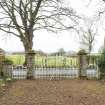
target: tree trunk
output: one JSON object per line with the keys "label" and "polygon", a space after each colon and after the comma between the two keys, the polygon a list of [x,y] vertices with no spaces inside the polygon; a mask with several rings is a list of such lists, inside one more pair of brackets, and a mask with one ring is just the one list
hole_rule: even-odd
{"label": "tree trunk", "polygon": [[27,66],[28,70],[27,77],[28,79],[32,79],[33,77],[34,61],[34,52],[32,51],[33,43],[33,39],[32,41],[33,37],[33,33],[32,29],[31,29],[27,30],[27,32],[25,34],[26,37],[21,39],[23,43],[25,51],[25,59],[24,66]]}
{"label": "tree trunk", "polygon": [[28,46],[24,46],[25,48],[25,59],[24,66],[27,66],[28,71],[27,74],[27,79],[33,79],[33,75],[34,63],[34,52],[32,52],[32,46],[29,47],[28,45],[30,44],[26,45]]}
{"label": "tree trunk", "polygon": [[29,48],[25,47],[25,57],[24,66],[27,66],[28,64],[28,55],[29,57],[28,52],[32,50],[32,48]]}

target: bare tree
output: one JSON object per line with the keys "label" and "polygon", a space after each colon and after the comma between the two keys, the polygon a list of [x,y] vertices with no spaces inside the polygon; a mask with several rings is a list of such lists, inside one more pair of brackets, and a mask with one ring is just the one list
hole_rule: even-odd
{"label": "bare tree", "polygon": [[[17,37],[20,38],[20,39],[23,44],[25,51],[26,55],[25,58],[25,62],[26,66],[27,64],[28,57],[27,52],[31,51],[33,46],[33,42],[34,32],[38,30],[45,29],[49,31],[55,32],[59,30],[72,29],[73,29],[76,24],[76,21],[79,17],[75,15],[75,12],[70,8],[64,7],[62,2],[64,2],[60,0],[2,0],[2,2],[0,2],[0,8],[1,6],[0,13],[1,17],[0,24],[0,30],[1,30]],[[67,21],[68,19],[68,23]]]}
{"label": "bare tree", "polygon": [[[93,24],[91,21],[89,24],[89,21],[87,25],[85,25],[86,27],[86,29],[81,28],[82,36],[81,34],[80,43],[81,45],[84,49],[85,50],[90,54],[93,48],[93,47],[95,40],[98,30],[96,26],[96,23],[95,25],[93,20]],[[88,20],[87,19],[87,21],[88,21]]]}
{"label": "bare tree", "polygon": [[88,32],[84,32],[82,38],[81,39],[81,43],[84,47],[85,45],[85,47],[88,52],[88,53],[92,53],[91,52],[93,48],[93,44],[95,39],[96,33],[93,33],[91,29],[90,28],[86,31]]}
{"label": "bare tree", "polygon": [[[91,60],[91,55],[90,54],[93,49],[95,42],[94,44],[97,34],[98,36],[98,31],[97,24],[95,23],[98,23],[92,20],[94,19],[90,20],[92,19],[87,19],[86,17],[85,24],[86,25],[81,29],[82,33],[81,37],[80,42],[82,49],[85,49],[83,50],[87,51],[88,55],[87,59],[88,57],[87,61],[89,65]],[[83,28],[85,27],[86,29]]]}
{"label": "bare tree", "polygon": [[64,49],[62,48],[61,47],[58,51],[59,55],[64,55],[66,53]]}

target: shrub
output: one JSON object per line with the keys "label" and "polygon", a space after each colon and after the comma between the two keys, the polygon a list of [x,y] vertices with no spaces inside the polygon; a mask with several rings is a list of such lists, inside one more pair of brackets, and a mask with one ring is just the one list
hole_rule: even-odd
{"label": "shrub", "polygon": [[88,53],[83,49],[82,49],[78,51],[78,55],[86,55]]}
{"label": "shrub", "polygon": [[105,49],[103,49],[103,50],[97,61],[98,66],[100,71],[100,79],[105,79]]}
{"label": "shrub", "polygon": [[6,58],[3,62],[5,66],[6,65],[12,65],[13,63],[13,61],[9,59]]}

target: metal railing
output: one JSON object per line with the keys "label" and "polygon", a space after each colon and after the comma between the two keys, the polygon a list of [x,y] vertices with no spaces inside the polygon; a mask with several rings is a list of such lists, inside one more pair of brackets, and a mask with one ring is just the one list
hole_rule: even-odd
{"label": "metal railing", "polygon": [[[79,76],[79,69],[77,68],[41,68],[37,67],[39,68],[35,68],[34,67],[33,72],[34,79],[50,79],[48,80],[56,79],[60,80],[61,79],[69,79],[78,78]],[[19,66],[15,67],[11,66],[11,68],[9,65],[9,67],[4,70],[6,70],[5,73],[6,75],[12,77],[14,79],[26,79],[27,77],[27,71],[28,71],[26,67],[22,66]],[[98,78],[98,76],[99,74],[97,69],[88,69],[86,70],[87,78]]]}
{"label": "metal railing", "polygon": [[[79,76],[78,56],[76,55],[67,56],[55,55],[56,56],[49,55],[45,56],[37,55],[35,57],[34,63],[35,61],[35,66],[33,70],[33,73],[34,79],[55,79],[70,78],[68,79],[74,78],[78,78]],[[3,65],[4,69],[3,69],[6,76],[9,76],[15,79],[26,79],[27,77],[27,67],[25,67],[23,66],[25,54],[21,55],[15,54],[17,55],[8,55],[7,58],[13,61],[13,62],[15,66],[11,65],[12,66],[7,65]],[[94,68],[87,68],[86,73],[87,77],[90,78],[98,78],[99,73],[98,72],[97,68],[93,67]],[[93,59],[92,58],[90,62],[91,64],[96,66],[95,64],[95,60]]]}

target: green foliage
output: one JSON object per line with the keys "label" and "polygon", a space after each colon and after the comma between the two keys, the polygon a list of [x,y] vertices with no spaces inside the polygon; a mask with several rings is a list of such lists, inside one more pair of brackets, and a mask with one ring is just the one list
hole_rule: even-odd
{"label": "green foliage", "polygon": [[100,79],[105,79],[105,49],[103,49],[103,50],[97,61],[98,66],[100,71]]}
{"label": "green foliage", "polygon": [[[35,66],[38,67],[46,66],[49,67],[56,67],[54,66],[59,67],[68,67],[70,66],[75,67],[73,66],[77,67],[78,65],[78,61],[76,57],[71,57],[57,56],[48,56],[36,55],[35,58]],[[24,54],[22,55],[11,55],[5,56],[9,59],[12,60],[14,65],[22,65],[24,63],[25,59],[25,55]]]}
{"label": "green foliage", "polygon": [[0,87],[3,86],[5,86],[5,81],[2,79],[0,79]]}
{"label": "green foliage", "polygon": [[35,51],[34,50],[30,50],[26,53],[28,54],[35,55]]}
{"label": "green foliage", "polygon": [[88,53],[83,49],[82,49],[78,51],[78,55],[86,55]]}
{"label": "green foliage", "polygon": [[5,66],[6,65],[12,65],[13,63],[13,61],[9,59],[6,58],[3,62]]}
{"label": "green foliage", "polygon": [[96,64],[98,62],[96,62],[99,56],[97,55],[89,55],[87,56],[90,64]]}
{"label": "green foliage", "polygon": [[13,64],[16,65],[22,65],[24,63],[25,59],[25,55],[23,55],[25,54],[21,55],[17,54],[19,55],[7,55],[6,58],[10,60],[12,60]]}

